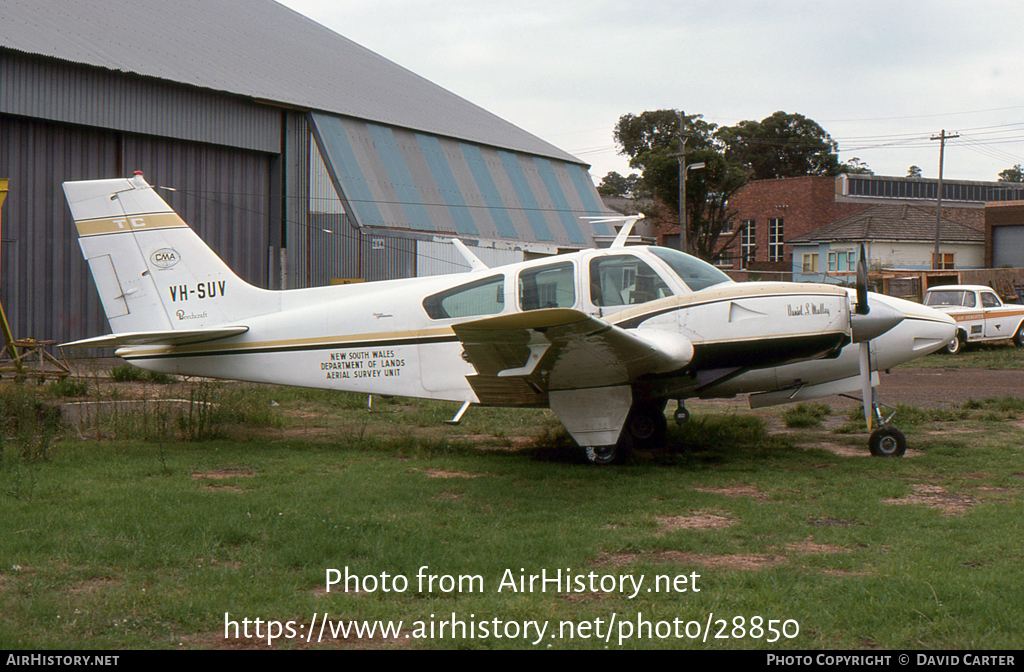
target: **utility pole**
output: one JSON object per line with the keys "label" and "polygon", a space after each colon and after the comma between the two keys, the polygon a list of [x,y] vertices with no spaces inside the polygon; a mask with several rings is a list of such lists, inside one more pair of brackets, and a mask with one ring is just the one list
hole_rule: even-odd
{"label": "utility pole", "polygon": [[686,162],[686,144],[689,137],[684,133],[685,123],[685,114],[681,109],[678,113],[679,119],[679,127],[680,151],[674,155],[678,158],[679,174],[679,215],[680,237],[680,250],[684,253],[688,253],[689,244],[685,204]]}
{"label": "utility pole", "polygon": [[692,152],[686,150],[686,145],[690,136],[684,132],[685,124],[685,114],[678,110],[679,124],[680,152],[669,155],[677,157],[679,165],[679,212],[680,234],[680,251],[690,254],[690,245],[688,227],[688,219],[686,209],[686,186],[687,172],[692,169],[701,169],[705,167],[705,162],[700,162],[686,165],[686,156]]}
{"label": "utility pole", "polygon": [[947,135],[944,128],[938,136],[932,136],[930,140],[940,140],[939,174],[937,191],[936,225],[932,266],[933,270],[937,270],[941,268],[940,254],[940,239],[942,208],[943,182],[944,162],[944,149],[946,140],[960,137],[959,134]]}

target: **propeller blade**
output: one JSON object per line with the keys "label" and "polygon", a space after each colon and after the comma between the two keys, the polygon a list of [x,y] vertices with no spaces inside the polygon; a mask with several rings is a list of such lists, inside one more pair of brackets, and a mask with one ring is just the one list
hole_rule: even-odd
{"label": "propeller blade", "polygon": [[867,430],[870,431],[872,426],[873,395],[871,381],[870,345],[869,341],[864,341],[859,344],[860,374],[862,393],[862,399]]}
{"label": "propeller blade", "polygon": [[865,246],[861,242],[856,275],[856,288],[857,302],[856,313],[860,315],[866,315],[871,310],[868,305],[867,288],[867,263]]}

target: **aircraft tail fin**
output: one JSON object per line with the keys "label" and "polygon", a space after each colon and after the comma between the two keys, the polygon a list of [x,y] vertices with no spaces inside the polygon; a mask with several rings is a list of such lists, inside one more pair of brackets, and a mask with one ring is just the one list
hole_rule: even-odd
{"label": "aircraft tail fin", "polygon": [[68,182],[62,185],[78,231],[80,245],[100,295],[104,310],[114,333],[161,332],[202,329],[234,322],[272,310],[275,293],[252,286],[239,278],[145,181],[139,172],[134,178]]}

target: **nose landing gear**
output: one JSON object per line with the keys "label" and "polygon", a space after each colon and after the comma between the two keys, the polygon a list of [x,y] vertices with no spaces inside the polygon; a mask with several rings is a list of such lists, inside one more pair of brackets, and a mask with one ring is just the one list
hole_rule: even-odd
{"label": "nose landing gear", "polygon": [[[878,426],[869,436],[868,447],[873,457],[901,457],[906,453],[907,443],[904,434],[897,428],[889,424],[898,409],[878,401],[877,394],[872,388],[871,401],[871,414]],[[851,395],[842,394],[841,396],[859,401],[860,399]],[[883,417],[882,410],[884,408],[892,412]]]}

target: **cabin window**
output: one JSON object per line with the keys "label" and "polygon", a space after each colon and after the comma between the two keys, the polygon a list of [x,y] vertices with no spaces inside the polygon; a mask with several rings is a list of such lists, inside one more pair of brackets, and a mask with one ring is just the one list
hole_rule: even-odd
{"label": "cabin window", "polygon": [[694,292],[717,284],[733,282],[730,277],[710,264],[696,258],[666,247],[650,247],[649,251],[668,265],[673,272]]}
{"label": "cabin window", "polygon": [[590,261],[590,297],[593,304],[600,307],[632,305],[644,303],[673,295],[670,288],[646,262],[632,255],[596,257]]}
{"label": "cabin window", "polygon": [[432,295],[423,300],[423,306],[430,318],[435,319],[457,318],[498,314],[504,309],[504,276],[499,275],[469,283]]}
{"label": "cabin window", "polygon": [[520,308],[525,311],[549,308],[571,308],[576,304],[576,298],[574,265],[570,262],[563,262],[524,270],[519,275],[518,289]]}

